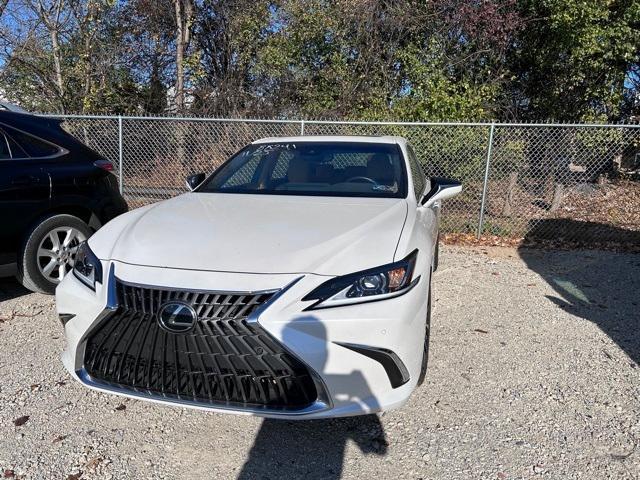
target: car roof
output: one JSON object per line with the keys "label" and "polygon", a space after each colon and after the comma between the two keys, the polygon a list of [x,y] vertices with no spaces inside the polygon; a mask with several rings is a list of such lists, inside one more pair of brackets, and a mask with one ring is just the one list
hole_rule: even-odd
{"label": "car roof", "polygon": [[254,144],[279,143],[300,142],[344,142],[363,143],[394,144],[405,145],[407,142],[404,137],[396,136],[357,136],[301,136],[279,137],[269,137],[260,139],[251,143]]}
{"label": "car roof", "polygon": [[0,109],[3,110],[21,113],[29,113],[24,109],[20,107],[17,105],[4,101],[0,101]]}
{"label": "car roof", "polygon": [[61,123],[60,119],[44,116],[36,115],[8,110],[0,109],[0,122],[3,122],[11,126],[30,132],[34,128],[45,128],[55,126]]}
{"label": "car roof", "polygon": [[11,128],[23,131],[29,134],[50,142],[71,151],[77,152],[86,156],[87,159],[95,157],[102,158],[99,154],[94,151],[61,128],[62,120],[58,118],[14,112],[0,109],[0,125],[6,125]]}

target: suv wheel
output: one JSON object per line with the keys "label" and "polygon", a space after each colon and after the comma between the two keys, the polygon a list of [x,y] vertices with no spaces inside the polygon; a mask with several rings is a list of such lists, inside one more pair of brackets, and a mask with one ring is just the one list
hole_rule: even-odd
{"label": "suv wheel", "polygon": [[428,300],[427,309],[426,328],[423,351],[423,355],[420,374],[418,380],[418,386],[422,385],[424,381],[426,374],[428,361],[429,347],[430,332],[431,312],[431,300],[432,296],[431,279],[432,274],[430,275],[429,284]]}
{"label": "suv wheel", "polygon": [[72,269],[77,249],[80,244],[91,236],[91,230],[85,222],[75,216],[64,214],[59,214],[44,219],[32,229],[26,238],[19,261],[17,277],[26,288],[35,291],[49,294],[53,294],[56,287],[67,273]]}

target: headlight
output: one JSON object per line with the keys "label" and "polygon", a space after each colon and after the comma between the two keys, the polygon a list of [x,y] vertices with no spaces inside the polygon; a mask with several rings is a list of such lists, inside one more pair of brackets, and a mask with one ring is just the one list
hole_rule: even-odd
{"label": "headlight", "polygon": [[400,261],[371,269],[335,278],[323,283],[303,298],[303,302],[315,300],[317,302],[306,309],[325,308],[381,300],[398,296],[404,294],[419,281],[419,277],[412,279],[418,251],[414,250],[410,255]]}
{"label": "headlight", "polygon": [[78,246],[74,262],[73,271],[74,275],[82,282],[95,291],[95,283],[102,283],[102,266],[100,261],[90,249],[86,241]]}

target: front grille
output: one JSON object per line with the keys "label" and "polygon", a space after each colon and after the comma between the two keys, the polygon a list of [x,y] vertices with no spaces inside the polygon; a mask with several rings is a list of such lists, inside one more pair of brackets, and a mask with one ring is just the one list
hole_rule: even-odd
{"label": "front grille", "polygon": [[[93,380],[106,385],[147,395],[222,406],[295,410],[310,406],[318,397],[313,379],[304,364],[288,352],[258,324],[246,320],[253,312],[271,298],[272,293],[252,294],[191,292],[135,286],[116,281],[118,309],[99,323],[87,336],[83,367]],[[197,312],[198,319],[193,329],[186,333],[171,333],[160,327],[157,317],[159,307],[170,300],[178,300],[188,304]]]}

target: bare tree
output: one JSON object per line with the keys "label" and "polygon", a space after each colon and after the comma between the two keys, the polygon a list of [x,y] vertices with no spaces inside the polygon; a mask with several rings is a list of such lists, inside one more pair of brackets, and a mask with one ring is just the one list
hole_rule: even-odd
{"label": "bare tree", "polygon": [[10,97],[29,97],[30,92],[38,92],[43,97],[39,104],[45,104],[57,111],[65,111],[65,86],[63,46],[68,28],[68,13],[65,9],[66,0],[1,0],[0,7],[1,11],[0,38],[2,62],[1,77],[4,83],[8,78],[16,87],[16,80],[19,88],[4,92]]}
{"label": "bare tree", "polygon": [[87,104],[93,88],[94,80],[94,70],[95,56],[93,52],[97,34],[101,2],[97,0],[68,0],[71,13],[75,21],[77,28],[77,33],[80,39],[79,46],[81,50],[79,54],[81,65],[83,90],[82,112],[86,114]]}
{"label": "bare tree", "polygon": [[174,0],[176,25],[176,63],[175,104],[178,112],[183,112],[185,105],[185,55],[188,49],[191,38],[191,33],[193,24],[194,10],[194,5],[193,0]]}
{"label": "bare tree", "polygon": [[38,0],[35,3],[27,2],[33,11],[37,13],[40,21],[44,24],[50,36],[55,73],[56,83],[58,90],[58,94],[61,100],[64,99],[65,91],[62,68],[62,55],[60,41],[63,25],[63,20],[62,16],[65,5],[65,0],[54,0],[47,4],[42,0]]}

